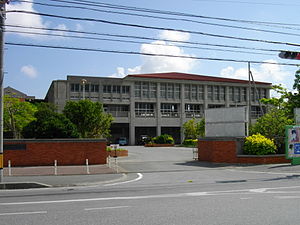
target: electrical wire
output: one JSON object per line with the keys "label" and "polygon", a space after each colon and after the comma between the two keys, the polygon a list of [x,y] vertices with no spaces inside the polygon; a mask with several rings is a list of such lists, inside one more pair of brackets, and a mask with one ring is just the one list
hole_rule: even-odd
{"label": "electrical wire", "polygon": [[[248,27],[237,26],[222,24],[206,22],[198,21],[189,19],[179,18],[164,17],[158,16],[153,16],[144,14],[130,13],[113,11],[96,9],[82,6],[62,5],[43,3],[42,3],[35,1],[34,4],[39,5],[52,7],[65,8],[81,9],[85,10],[115,14],[125,15],[142,17],[147,18],[151,18],[164,20],[181,21],[207,25],[230,28],[247,30],[248,31],[253,31],[269,33],[285,35],[294,36],[300,37],[300,34],[285,32],[270,30],[261,29]],[[25,0],[20,0],[19,2],[31,3],[33,2]]]}
{"label": "electrical wire", "polygon": [[195,60],[204,60],[217,61],[230,62],[243,63],[262,64],[284,65],[287,66],[299,66],[299,64],[283,63],[272,62],[264,61],[240,60],[232,59],[216,58],[204,57],[186,56],[174,55],[162,54],[144,53],[131,51],[109,50],[102,49],[82,48],[75,47],[59,46],[47,45],[29,44],[23,43],[5,42],[6,45],[16,46],[29,47],[45,48],[50,49],[58,49],[69,50],[84,51],[95,52],[110,53],[119,54],[136,55],[153,56],[158,57],[162,57],[181,58]]}
{"label": "electrical wire", "polygon": [[[21,31],[5,30],[5,32],[32,35],[50,36],[54,37],[71,38],[83,39],[90,40],[104,41],[117,42],[127,43],[138,44],[143,44],[159,46],[172,47],[175,45],[168,45],[160,43],[147,43],[139,41],[132,41],[116,39],[101,38],[91,37],[86,37],[73,35],[55,34],[47,33],[31,32]],[[273,54],[261,53],[245,51],[229,50],[210,48],[197,47],[182,45],[176,45],[176,47],[187,48],[192,49],[207,50],[212,51],[210,50],[217,51],[227,52],[242,53],[252,54],[261,55],[269,55],[273,56]]]}
{"label": "electrical wire", "polygon": [[[154,41],[162,41],[175,43],[186,44],[194,45],[218,47],[227,48],[240,49],[244,49],[256,51],[272,52],[276,52],[285,51],[287,50],[277,49],[269,49],[249,47],[232,45],[215,44],[198,42],[184,41],[173,40],[167,39],[161,39],[142,36],[125,35],[113,34],[105,33],[91,32],[72,30],[67,29],[51,28],[43,28],[28,26],[16,25],[12,25],[6,24],[5,27],[9,27],[27,29],[41,30],[48,31],[52,31],[65,32],[79,34],[79,35],[83,34],[101,36],[116,37],[120,38],[133,39],[145,40]],[[289,50],[292,51],[294,50]]]}
{"label": "electrical wire", "polygon": [[136,24],[126,23],[111,21],[92,18],[87,18],[77,17],[65,16],[50,14],[33,12],[21,10],[10,10],[6,12],[9,13],[16,13],[29,14],[43,16],[57,18],[70,20],[81,21],[86,21],[102,23],[114,25],[131,27],[138,28],[146,29],[161,30],[175,31],[180,32],[194,34],[213,37],[217,38],[221,38],[237,40],[242,41],[259,42],[271,44],[273,44],[295,46],[299,47],[300,45],[300,44],[294,43],[275,41],[257,39],[247,38],[238,37],[226,35],[215,34],[196,31],[187,30],[161,27],[149,26],[148,26]]}

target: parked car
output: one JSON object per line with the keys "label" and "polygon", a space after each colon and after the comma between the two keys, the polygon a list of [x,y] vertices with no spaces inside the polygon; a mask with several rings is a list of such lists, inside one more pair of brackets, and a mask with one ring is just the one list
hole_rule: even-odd
{"label": "parked car", "polygon": [[118,141],[119,145],[128,145],[128,142],[126,137],[120,137]]}

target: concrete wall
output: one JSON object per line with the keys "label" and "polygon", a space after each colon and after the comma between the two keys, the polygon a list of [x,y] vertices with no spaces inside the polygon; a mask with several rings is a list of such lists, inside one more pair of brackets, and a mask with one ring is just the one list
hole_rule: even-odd
{"label": "concrete wall", "polygon": [[201,138],[198,142],[198,160],[203,161],[217,163],[236,163],[263,164],[286,163],[291,162],[285,158],[285,155],[275,155],[261,156],[245,155],[241,155],[241,151],[243,143],[243,138]]}
{"label": "concrete wall", "polygon": [[239,107],[235,108],[228,108],[206,109],[205,112],[205,137],[242,137],[246,136],[246,123],[248,122],[248,118],[247,107]]}
{"label": "concrete wall", "polygon": [[12,161],[11,162],[12,166],[44,166],[53,165],[55,160],[57,160],[58,165],[85,165],[85,160],[88,159],[90,164],[106,164],[106,159],[107,155],[106,150],[106,140],[102,139],[62,139],[60,140],[4,140],[4,166],[8,166],[8,160]]}

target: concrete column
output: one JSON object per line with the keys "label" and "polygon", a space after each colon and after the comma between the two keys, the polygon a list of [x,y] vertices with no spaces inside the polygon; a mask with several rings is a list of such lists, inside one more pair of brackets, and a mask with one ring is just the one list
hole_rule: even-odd
{"label": "concrete column", "polygon": [[229,87],[227,85],[225,88],[225,107],[230,107],[229,91]]}
{"label": "concrete column", "polygon": [[206,86],[209,86],[205,84],[204,87],[204,109],[207,109],[208,107],[208,97],[207,99],[208,93],[208,87]]}
{"label": "concrete column", "polygon": [[129,144],[132,145],[136,144],[135,141],[135,122],[134,124],[135,116],[135,104],[134,87],[134,83],[130,85],[130,104],[129,121]]}
{"label": "concrete column", "polygon": [[155,109],[156,115],[155,114],[156,118],[156,134],[157,136],[161,135],[161,124],[162,120],[161,115],[161,106],[160,89],[160,83],[157,83],[157,87],[156,102],[156,111]]}

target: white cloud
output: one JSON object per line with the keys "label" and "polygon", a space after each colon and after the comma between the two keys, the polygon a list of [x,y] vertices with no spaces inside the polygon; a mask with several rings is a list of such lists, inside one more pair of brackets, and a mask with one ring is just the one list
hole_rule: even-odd
{"label": "white cloud", "polygon": [[[275,63],[273,64],[263,63],[257,68],[251,68],[251,71],[253,75],[254,79],[254,80],[259,81],[275,83],[280,83],[286,80],[287,78],[292,76],[293,75],[289,72],[284,70],[283,66],[278,65],[276,60],[266,60],[265,62]],[[248,78],[248,68],[244,68],[234,69],[234,68],[230,66],[226,68],[225,68],[220,71],[220,75],[223,77],[227,77],[239,79],[243,79],[247,80]]]}
{"label": "white cloud", "polygon": [[36,69],[31,65],[27,65],[25,67],[24,65],[21,69],[21,72],[28,77],[34,79],[32,78],[36,78],[38,74]]}
{"label": "white cloud", "polygon": [[[38,15],[29,14],[17,13],[7,13],[6,25],[10,25],[27,26],[32,27],[45,28],[47,27],[45,23],[43,21],[42,17]],[[30,3],[27,2],[13,3],[7,5],[7,11],[14,10],[21,10],[31,12],[38,12],[33,9],[33,0],[29,0]],[[24,31],[24,29],[18,28],[9,28],[9,30],[20,31]],[[27,36],[34,37],[34,35],[26,34],[18,34],[22,36]],[[33,32],[37,30],[30,29],[26,29],[26,31]],[[46,31],[45,30],[41,30],[38,32],[42,33],[46,33]]]}
{"label": "white cloud", "polygon": [[125,71],[126,70],[122,67],[118,67],[117,70],[117,72],[109,76],[109,77],[116,78],[122,78],[126,76]]}
{"label": "white cloud", "polygon": [[177,31],[166,30],[161,32],[160,31],[159,37],[160,39],[174,41],[188,41],[190,39],[190,35],[191,34]]}
{"label": "white cloud", "polygon": [[[46,30],[41,30],[44,29],[49,28],[50,22],[47,22],[43,20],[42,16],[38,15],[24,13],[20,13],[8,12],[7,15],[6,24],[8,25],[21,26],[28,27],[43,28],[40,30],[27,28],[25,29],[15,27],[8,27],[8,29],[6,30],[12,31],[16,31],[23,32],[21,31],[40,33],[44,34],[53,33],[63,35],[66,33],[62,31],[61,32],[53,31],[54,32],[49,32]],[[20,10],[29,12],[38,13],[33,7],[33,0],[29,0],[25,2],[15,3],[14,2],[7,5],[7,11],[16,10]],[[37,34],[19,33],[14,33],[16,34],[25,37],[33,38],[37,39],[38,38],[44,38],[47,36],[35,35]],[[55,27],[55,28],[59,29],[63,29],[67,30],[66,26],[63,24],[61,24]]]}
{"label": "white cloud", "polygon": [[[191,58],[183,58],[186,57],[192,57],[192,55],[185,53],[182,48],[178,47],[175,43],[167,42],[162,40],[158,40],[147,44],[142,44],[140,48],[140,53],[145,54],[164,55],[180,56],[177,58],[178,57],[153,56],[141,55],[142,63],[143,64],[127,69],[127,73],[131,74],[146,73],[172,72],[190,72],[197,62]],[[163,31],[158,35],[160,39],[176,40],[181,41],[185,40],[186,41],[190,39],[190,35],[185,33],[172,31]],[[124,77],[126,70],[124,68]]]}

